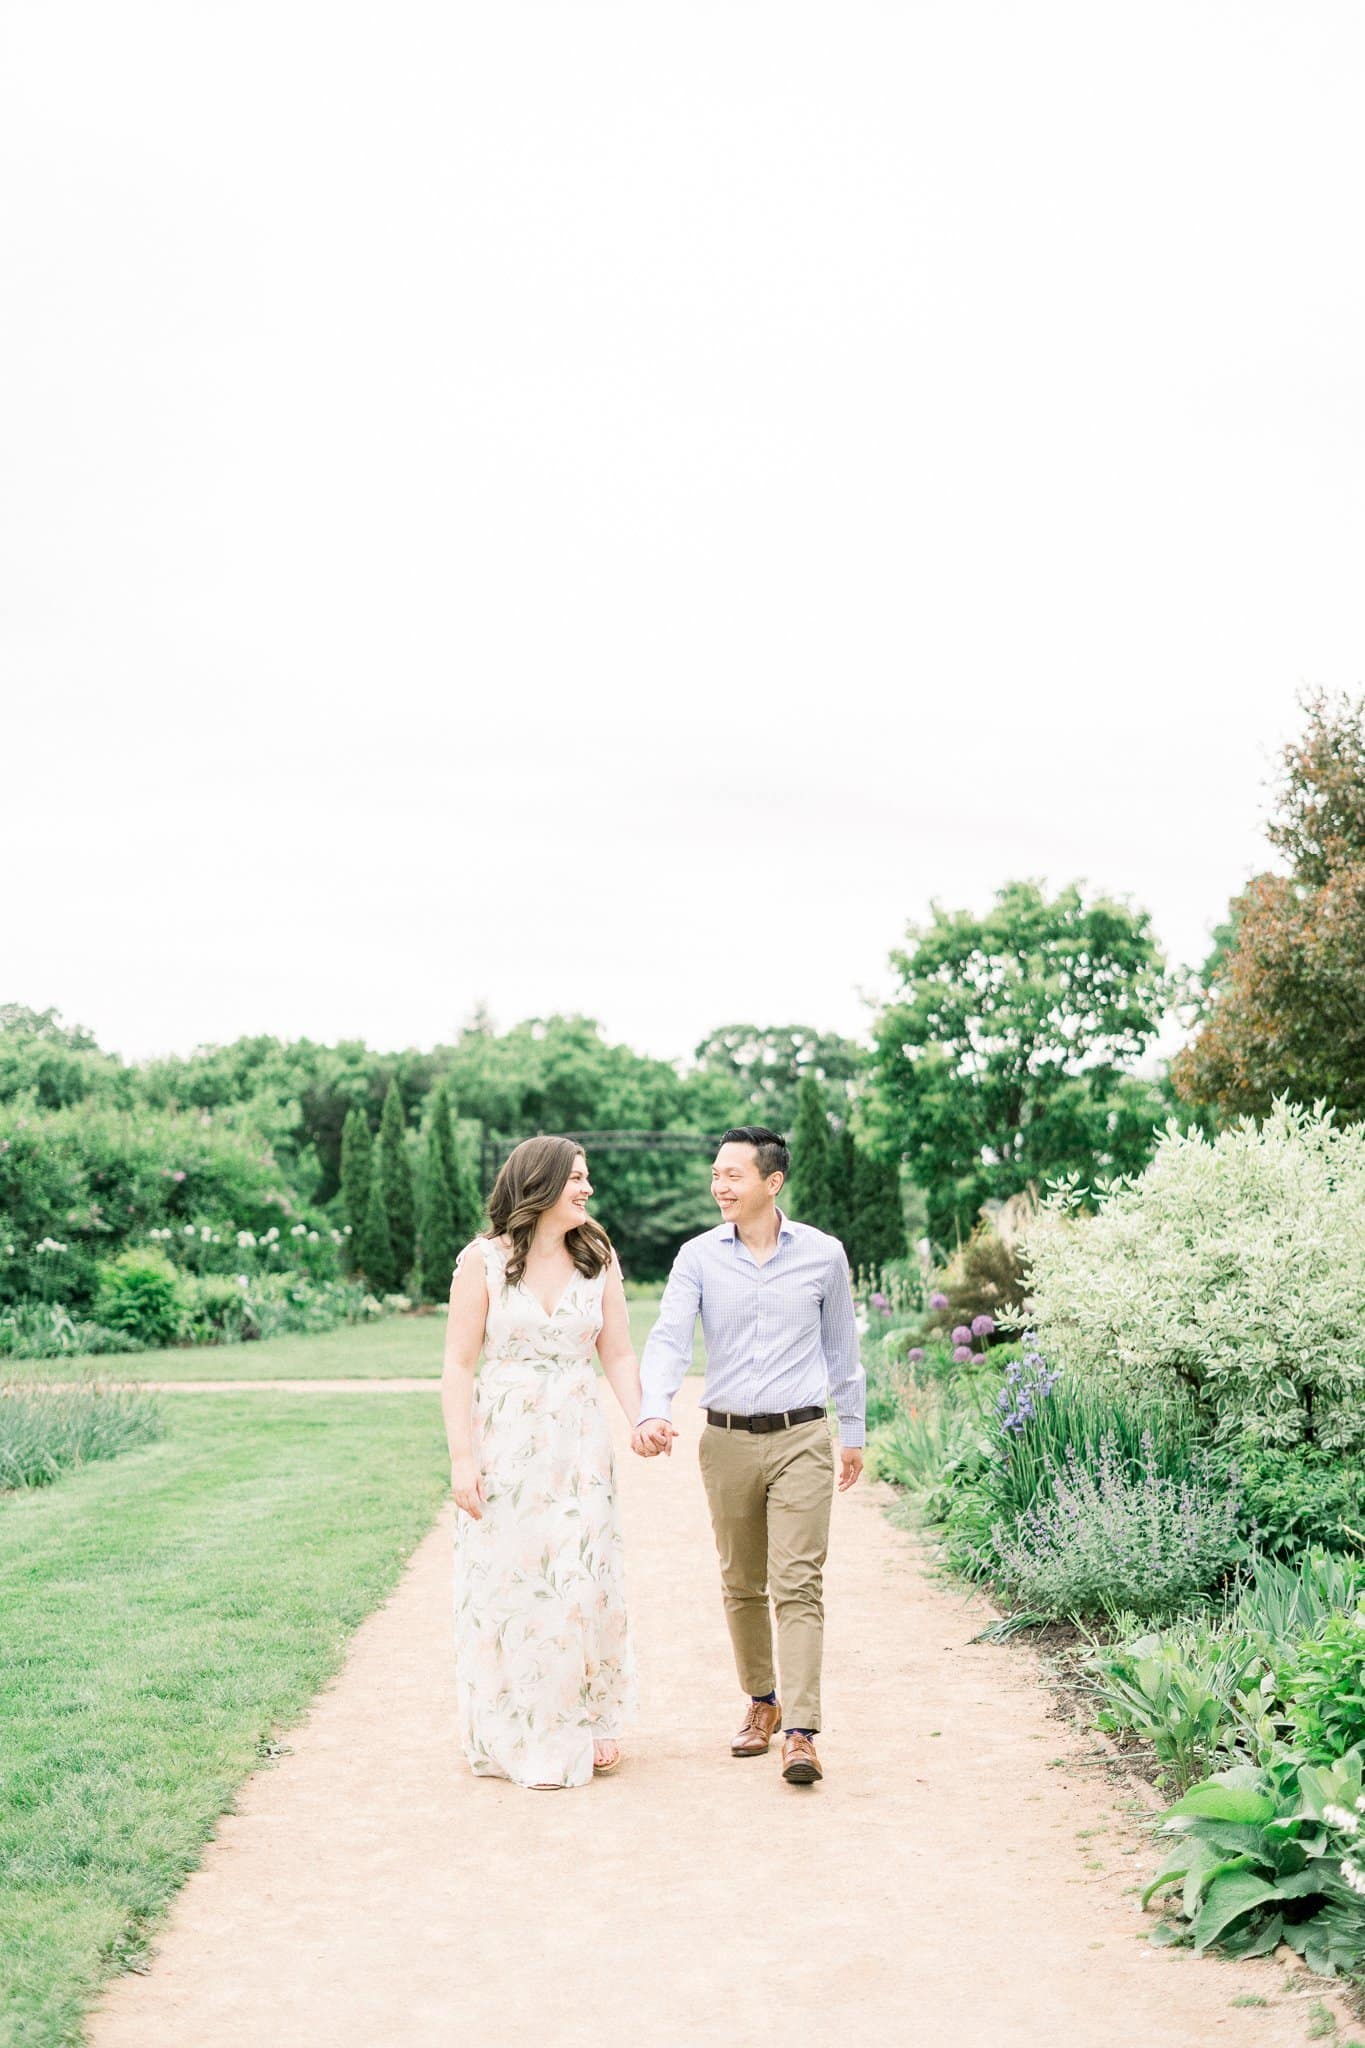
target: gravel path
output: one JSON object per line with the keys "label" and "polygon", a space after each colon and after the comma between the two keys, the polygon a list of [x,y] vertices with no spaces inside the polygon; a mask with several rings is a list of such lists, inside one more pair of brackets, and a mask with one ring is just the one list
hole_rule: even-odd
{"label": "gravel path", "polygon": [[1083,1760],[1089,1739],[1053,1717],[1030,1651],[969,1643],[988,1611],[925,1575],[917,1545],[887,1522],[875,1487],[837,1500],[828,1587],[825,1783],[805,1791],[782,1785],[776,1759],[732,1761],[727,1739],[739,1716],[696,1457],[696,1383],[688,1381],[677,1407],[684,1436],[671,1461],[620,1458],[631,1592],[644,1677],[642,1710],[617,1776],[577,1791],[539,1795],[470,1776],[455,1748],[450,1697],[448,1523],[421,1545],[392,1600],[360,1628],[341,1677],[318,1700],[280,1763],[253,1776],[176,1904],[148,1976],[118,1979],[91,2025],[92,2048],[593,2048],[773,2043],[802,2048],[1154,2048],[1301,2048],[1316,1987],[1285,1996],[1278,1964],[1232,1964],[1149,1948],[1130,1888],[1156,1866],[1131,1816],[1132,1792]]}

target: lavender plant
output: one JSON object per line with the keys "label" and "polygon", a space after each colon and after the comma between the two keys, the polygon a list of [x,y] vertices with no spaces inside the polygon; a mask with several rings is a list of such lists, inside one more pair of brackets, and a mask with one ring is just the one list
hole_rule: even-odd
{"label": "lavender plant", "polygon": [[1102,1439],[1094,1471],[1068,1443],[1063,1466],[1053,1471],[1051,1492],[1024,1509],[1011,1528],[1001,1521],[992,1526],[993,1573],[1020,1603],[1055,1617],[1129,1612],[1148,1618],[1172,1613],[1209,1590],[1246,1549],[1239,1536],[1236,1482],[1223,1487],[1202,1453],[1194,1453],[1189,1470],[1179,1480],[1162,1471],[1150,1429],[1143,1431],[1139,1469],[1134,1473],[1112,1433]]}

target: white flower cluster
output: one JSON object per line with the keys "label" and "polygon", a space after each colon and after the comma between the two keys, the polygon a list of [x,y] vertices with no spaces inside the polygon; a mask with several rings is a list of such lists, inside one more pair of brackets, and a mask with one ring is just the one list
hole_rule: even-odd
{"label": "white flower cluster", "polygon": [[[1361,1828],[1361,1815],[1365,1815],[1365,1793],[1356,1800],[1354,1811],[1332,1804],[1324,1804],[1322,1818],[1326,1824],[1338,1832],[1353,1836],[1359,1835]],[[1347,1886],[1358,1895],[1365,1897],[1365,1871],[1359,1863],[1347,1856],[1340,1865],[1340,1874]]]}
{"label": "white flower cluster", "polygon": [[48,1236],[39,1241],[34,1248],[39,1253],[59,1254],[66,1252],[68,1248],[66,1244]]}

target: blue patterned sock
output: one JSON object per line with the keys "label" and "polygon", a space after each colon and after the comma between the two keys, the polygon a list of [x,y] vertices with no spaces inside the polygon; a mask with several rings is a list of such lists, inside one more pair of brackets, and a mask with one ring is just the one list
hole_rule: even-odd
{"label": "blue patterned sock", "polygon": [[777,1696],[775,1692],[771,1692],[767,1695],[761,1696],[751,1696],[755,1704],[777,1704]]}
{"label": "blue patterned sock", "polygon": [[808,1739],[812,1739],[815,1731],[811,1729],[802,1729],[788,1728],[783,1731],[784,1735],[800,1734]]}

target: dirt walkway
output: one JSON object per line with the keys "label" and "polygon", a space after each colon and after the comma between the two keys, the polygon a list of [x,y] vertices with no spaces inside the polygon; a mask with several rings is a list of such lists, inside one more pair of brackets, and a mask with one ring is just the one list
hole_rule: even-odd
{"label": "dirt walkway", "polygon": [[444,1523],[421,1547],[392,1601],[360,1629],[342,1677],[320,1698],[281,1764],[254,1777],[178,1901],[149,1976],[119,1979],[91,2027],[93,2048],[647,2048],[761,2044],[783,2048],[1197,2048],[1223,2039],[1244,2048],[1299,2048],[1307,2036],[1307,1997],[1283,1997],[1276,1964],[1235,1965],[1150,1949],[1130,1889],[1155,1866],[1122,1807],[1132,1796],[1079,1761],[1089,1743],[1053,1718],[1028,1650],[968,1645],[987,1613],[925,1577],[915,1545],[887,1523],[874,1488],[837,1501],[828,1593],[826,1783],[804,1792],[782,1785],[776,1760],[732,1761],[726,1741],[739,1712],[696,1461],[695,1382],[678,1403],[684,1439],[671,1462],[621,1458],[631,1590],[644,1678],[642,1711],[619,1776],[577,1791],[539,1795],[468,1775],[453,1743],[449,1652],[449,1531]]}

